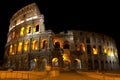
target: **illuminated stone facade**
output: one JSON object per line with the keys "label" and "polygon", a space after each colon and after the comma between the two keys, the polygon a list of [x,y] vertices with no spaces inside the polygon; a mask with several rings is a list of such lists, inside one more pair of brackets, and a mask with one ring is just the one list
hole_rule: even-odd
{"label": "illuminated stone facade", "polygon": [[51,66],[51,69],[57,69],[70,71],[68,70],[117,70],[119,69],[118,54],[116,45],[114,40],[110,37],[103,34],[96,33],[92,32],[82,31],[73,30],[65,32],[60,32],[59,34],[55,34],[50,30],[45,30],[44,21],[44,16],[40,13],[39,9],[35,3],[31,4],[26,6],[14,14],[10,21],[10,24],[9,29],[7,42],[5,48],[5,55],[4,59],[6,63],[6,64],[3,65],[8,68],[12,68],[14,70],[45,70],[46,66]]}

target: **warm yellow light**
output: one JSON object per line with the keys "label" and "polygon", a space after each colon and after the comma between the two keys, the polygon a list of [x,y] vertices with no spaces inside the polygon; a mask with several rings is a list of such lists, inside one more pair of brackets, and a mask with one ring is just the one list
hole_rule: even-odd
{"label": "warm yellow light", "polygon": [[33,31],[36,32],[36,27],[35,28],[34,26]]}
{"label": "warm yellow light", "polygon": [[[47,46],[47,39],[45,38],[44,37],[41,41],[40,47],[43,48]],[[46,41],[46,43],[43,42]]]}
{"label": "warm yellow light", "polygon": [[103,51],[106,55],[107,51],[106,46],[103,47]]}
{"label": "warm yellow light", "polygon": [[28,51],[29,43],[30,42],[26,41],[24,43],[24,51]]}
{"label": "warm yellow light", "polygon": [[37,60],[38,59],[34,58],[34,62],[37,62]]}
{"label": "warm yellow light", "polygon": [[52,62],[58,62],[58,58],[54,58],[53,57]]}
{"label": "warm yellow light", "polygon": [[13,50],[13,45],[10,45],[10,51],[9,49],[10,55],[13,51],[12,48]]}
{"label": "warm yellow light", "polygon": [[31,31],[31,26],[29,24],[26,28],[26,34],[29,34]]}
{"label": "warm yellow light", "polygon": [[19,42],[18,47],[18,52],[21,52],[22,50],[22,42]]}
{"label": "warm yellow light", "polygon": [[111,52],[109,48],[108,51],[107,55],[110,56],[111,54]]}
{"label": "warm yellow light", "polygon": [[82,42],[81,47],[84,52],[86,51],[85,46]]}
{"label": "warm yellow light", "polygon": [[35,24],[34,25],[33,32],[37,32],[36,29],[39,24],[37,23]]}
{"label": "warm yellow light", "polygon": [[20,36],[23,36],[24,34],[24,27],[22,27],[20,31]]}
{"label": "warm yellow light", "polygon": [[38,48],[38,41],[37,40],[33,40],[32,45],[32,50],[37,50]]}
{"label": "warm yellow light", "polygon": [[95,54],[96,55],[97,53],[98,55],[97,50],[96,48],[93,48],[93,54]]}
{"label": "warm yellow light", "polygon": [[74,59],[78,62],[81,62],[80,59]]}
{"label": "warm yellow light", "polygon": [[64,62],[70,62],[72,61],[68,58],[69,59],[64,59]]}
{"label": "warm yellow light", "polygon": [[115,52],[115,56],[118,58],[118,54],[117,49]]}
{"label": "warm yellow light", "polygon": [[63,56],[63,60],[69,59],[69,54],[63,54],[62,58]]}

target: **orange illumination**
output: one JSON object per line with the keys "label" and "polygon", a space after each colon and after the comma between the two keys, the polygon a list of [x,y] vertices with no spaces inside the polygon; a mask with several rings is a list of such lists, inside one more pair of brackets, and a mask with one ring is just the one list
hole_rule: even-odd
{"label": "orange illumination", "polygon": [[54,58],[53,57],[52,62],[58,62],[58,58]]}
{"label": "orange illumination", "polygon": [[22,27],[20,31],[20,36],[23,36],[24,34],[24,27]]}
{"label": "orange illumination", "polygon": [[115,56],[118,58],[118,54],[117,49],[115,52]]}
{"label": "orange illumination", "polygon": [[81,46],[82,44],[82,49],[85,53],[86,48],[85,50],[85,46],[82,42]]}
{"label": "orange illumination", "polygon": [[38,50],[38,41],[37,40],[33,40],[32,43],[32,50]]}
{"label": "orange illumination", "polygon": [[[40,45],[41,48],[47,48],[47,39],[45,38],[43,38]],[[44,42],[45,42],[45,43],[44,44]]]}
{"label": "orange illumination", "polygon": [[10,54],[11,54],[13,50],[11,49],[13,49],[13,45],[10,45],[10,52],[9,50]]}
{"label": "orange illumination", "polygon": [[98,55],[97,50],[96,48],[93,48],[93,54],[95,54],[96,55],[97,53]]}
{"label": "orange illumination", "polygon": [[80,59],[74,59],[78,62],[81,62]]}
{"label": "orange illumination", "polygon": [[36,29],[39,24],[37,23],[35,24],[34,25],[33,32],[37,32]]}
{"label": "orange illumination", "polygon": [[67,58],[62,60],[64,60],[64,62],[71,62],[69,58]]}
{"label": "orange illumination", "polygon": [[18,52],[21,52],[22,50],[22,42],[19,42],[18,47]]}
{"label": "orange illumination", "polygon": [[69,59],[69,55],[67,54],[63,54],[62,58],[63,56],[63,60]]}
{"label": "orange illumination", "polygon": [[25,40],[24,47],[24,51],[28,51],[29,44],[28,39],[26,42]]}
{"label": "orange illumination", "polygon": [[34,27],[33,30],[33,32],[36,32],[36,27]]}
{"label": "orange illumination", "polygon": [[15,36],[15,32],[13,32],[12,35],[12,40]]}
{"label": "orange illumination", "polygon": [[60,48],[63,48],[63,41],[60,39],[57,38],[53,40],[55,45],[56,42],[59,42],[60,44]]}
{"label": "orange illumination", "polygon": [[34,58],[34,62],[37,62],[37,60],[38,59]]}
{"label": "orange illumination", "polygon": [[26,34],[29,34],[31,31],[31,26],[29,24],[26,28]]}
{"label": "orange illumination", "polygon": [[110,56],[111,54],[111,52],[109,48],[108,51],[107,55]]}
{"label": "orange illumination", "polygon": [[103,47],[103,51],[106,55],[107,51],[106,46]]}

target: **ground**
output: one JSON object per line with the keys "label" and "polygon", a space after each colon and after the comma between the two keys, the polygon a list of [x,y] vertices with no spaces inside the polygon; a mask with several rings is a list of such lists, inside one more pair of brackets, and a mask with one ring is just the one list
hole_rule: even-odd
{"label": "ground", "polygon": [[79,72],[81,71],[75,72],[63,72],[55,71],[56,70],[48,72],[30,71],[0,71],[0,80],[120,80],[120,73],[115,73],[101,72],[95,71],[97,72]]}

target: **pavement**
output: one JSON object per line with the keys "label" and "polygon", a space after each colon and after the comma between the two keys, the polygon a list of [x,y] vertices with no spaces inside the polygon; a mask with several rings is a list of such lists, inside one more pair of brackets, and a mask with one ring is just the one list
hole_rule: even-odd
{"label": "pavement", "polygon": [[0,71],[0,80],[120,80],[120,73],[116,73],[102,72],[86,72],[76,71],[78,72],[72,71],[60,72],[56,70],[52,70],[54,71],[47,72],[31,71],[26,72],[28,71],[15,71],[11,72],[5,71]]}

